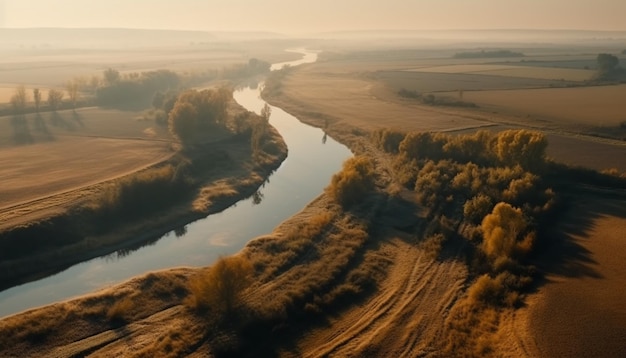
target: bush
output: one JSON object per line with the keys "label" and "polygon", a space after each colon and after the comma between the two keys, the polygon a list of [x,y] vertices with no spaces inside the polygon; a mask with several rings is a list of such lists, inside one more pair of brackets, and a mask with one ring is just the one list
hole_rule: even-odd
{"label": "bush", "polygon": [[500,202],[493,209],[492,213],[486,216],[481,223],[484,238],[482,248],[487,256],[495,260],[502,257],[511,258],[517,255],[527,253],[531,248],[534,237],[534,232],[528,232],[528,224],[522,213],[521,209],[515,208],[506,203]]}
{"label": "bush", "polygon": [[109,308],[107,312],[107,316],[108,320],[114,323],[124,323],[128,321],[132,312],[134,305],[130,297],[127,296],[117,301]]}
{"label": "bush", "polygon": [[483,219],[491,210],[493,204],[491,198],[485,195],[480,194],[465,202],[463,207],[463,211],[465,219],[470,221],[475,224],[479,224]]}
{"label": "bush", "polygon": [[344,162],[342,171],[336,174],[332,178],[331,183],[327,190],[331,197],[343,207],[347,208],[361,201],[366,194],[374,188],[374,168],[372,163],[367,157],[353,157]]}
{"label": "bush", "polygon": [[386,152],[395,154],[398,153],[400,144],[403,140],[406,134],[406,133],[400,131],[396,131],[385,129],[381,129],[372,133],[372,140],[376,146]]}
{"label": "bush", "polygon": [[188,301],[188,305],[198,310],[204,310],[209,309],[217,313],[227,316],[233,313],[236,308],[241,305],[241,295],[244,289],[249,286],[253,272],[253,267],[246,257],[240,256],[225,257],[227,258],[222,257],[206,272],[195,277],[190,283],[190,289],[191,295]]}
{"label": "bush", "polygon": [[98,214],[103,215],[110,219],[112,217],[128,218],[161,209],[175,201],[180,199],[181,189],[189,188],[191,184],[184,174],[185,169],[183,164],[176,167],[170,165],[145,170],[124,178],[108,186],[97,200],[96,205]]}

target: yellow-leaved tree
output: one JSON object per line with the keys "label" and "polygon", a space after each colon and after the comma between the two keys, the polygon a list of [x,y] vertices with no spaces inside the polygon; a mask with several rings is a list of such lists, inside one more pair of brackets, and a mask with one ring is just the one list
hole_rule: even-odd
{"label": "yellow-leaved tree", "polygon": [[501,258],[513,258],[514,256],[527,253],[531,248],[535,236],[534,232],[529,232],[527,221],[520,208],[516,208],[505,202],[501,202],[496,204],[491,213],[484,218],[481,224],[483,235],[482,249],[487,256],[495,260]]}

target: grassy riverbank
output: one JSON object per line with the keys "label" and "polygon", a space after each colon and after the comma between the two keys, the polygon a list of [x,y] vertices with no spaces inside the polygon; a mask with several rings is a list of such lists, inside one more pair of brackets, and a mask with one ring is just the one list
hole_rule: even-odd
{"label": "grassy riverbank", "polygon": [[[6,287],[51,273],[78,262],[120,250],[144,245],[190,222],[225,209],[241,199],[252,195],[271,173],[280,165],[287,155],[287,147],[275,129],[270,128],[266,134],[264,151],[253,154],[249,136],[244,133],[236,135],[223,135],[220,140],[197,144],[181,150],[171,158],[136,173],[99,185],[89,199],[59,215],[7,229],[0,235],[1,255],[0,285]],[[230,113],[234,116],[244,112],[240,107],[231,106]]]}

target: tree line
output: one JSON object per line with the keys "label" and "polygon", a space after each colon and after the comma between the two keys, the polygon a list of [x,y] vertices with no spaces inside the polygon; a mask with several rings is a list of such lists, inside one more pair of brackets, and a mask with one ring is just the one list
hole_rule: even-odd
{"label": "tree line", "polygon": [[63,89],[53,88],[47,90],[47,98],[43,99],[44,91],[39,88],[35,88],[30,91],[23,86],[18,86],[10,99],[10,111],[14,114],[23,114],[34,111],[46,110],[55,111],[62,108],[76,108],[79,102],[94,103],[101,106],[123,106],[148,104],[154,97],[156,93],[178,92],[180,89],[219,79],[236,80],[268,72],[270,68],[270,63],[252,57],[246,63],[234,65],[220,69],[180,73],[164,69],[149,71],[123,73],[113,68],[108,68],[103,71],[101,76],[95,75],[88,77],[82,76],[71,79],[64,84]]}

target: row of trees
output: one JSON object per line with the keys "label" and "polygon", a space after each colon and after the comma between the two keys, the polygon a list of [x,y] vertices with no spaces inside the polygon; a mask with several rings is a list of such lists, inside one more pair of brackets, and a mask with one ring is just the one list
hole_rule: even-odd
{"label": "row of trees", "polygon": [[[14,93],[10,99],[10,103],[14,114],[25,114],[28,110],[28,105],[30,102],[30,98],[29,93],[23,85],[16,88]],[[64,92],[58,89],[49,89],[46,102],[50,110],[55,111],[60,107],[63,102]],[[36,112],[39,112],[43,103],[43,96],[42,91],[38,88],[34,88],[32,91],[34,107]],[[77,91],[72,91],[68,90],[69,97],[72,103],[75,104],[77,99]]]}

